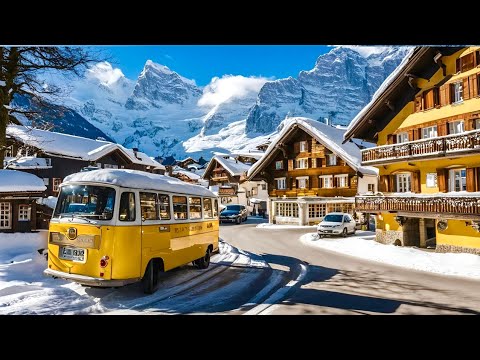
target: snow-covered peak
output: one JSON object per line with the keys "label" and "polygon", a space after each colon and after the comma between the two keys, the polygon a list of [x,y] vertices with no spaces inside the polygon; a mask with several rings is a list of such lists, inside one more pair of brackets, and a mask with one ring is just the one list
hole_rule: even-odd
{"label": "snow-covered peak", "polygon": [[87,79],[93,82],[97,80],[99,84],[109,87],[121,80],[125,79],[123,72],[118,68],[114,68],[109,62],[103,61],[105,62],[100,62],[87,69],[85,75]]}

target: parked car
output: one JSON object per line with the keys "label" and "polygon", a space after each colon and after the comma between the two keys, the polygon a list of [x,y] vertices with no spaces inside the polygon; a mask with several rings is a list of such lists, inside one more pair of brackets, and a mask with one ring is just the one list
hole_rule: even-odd
{"label": "parked car", "polygon": [[237,224],[241,224],[242,221],[246,221],[248,217],[247,210],[245,206],[243,205],[228,205],[221,211],[220,216],[220,221],[221,223],[226,222],[233,222]]}
{"label": "parked car", "polygon": [[356,223],[350,214],[337,212],[331,212],[333,213],[328,213],[318,225],[317,227],[317,231],[320,237],[324,237],[326,235],[341,235],[345,237],[349,234],[355,234],[356,230]]}

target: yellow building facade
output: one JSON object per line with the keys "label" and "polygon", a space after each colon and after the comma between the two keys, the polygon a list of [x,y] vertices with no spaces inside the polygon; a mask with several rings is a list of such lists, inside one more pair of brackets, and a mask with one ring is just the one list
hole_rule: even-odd
{"label": "yellow building facade", "polygon": [[385,82],[369,104],[353,119],[344,139],[354,137],[375,141],[378,146],[362,151],[362,165],[376,166],[379,170],[379,192],[374,194],[360,194],[356,198],[356,210],[377,215],[376,240],[382,243],[436,248],[440,252],[464,252],[480,254],[480,47],[416,47]]}

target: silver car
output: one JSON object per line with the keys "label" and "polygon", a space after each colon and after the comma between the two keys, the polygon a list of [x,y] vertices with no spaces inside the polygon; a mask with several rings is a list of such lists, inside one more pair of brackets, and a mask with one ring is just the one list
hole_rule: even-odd
{"label": "silver car", "polygon": [[317,227],[317,231],[320,237],[323,237],[327,235],[341,235],[345,237],[349,234],[355,234],[356,230],[356,223],[350,214],[337,212],[333,212],[327,214],[323,219],[321,223]]}

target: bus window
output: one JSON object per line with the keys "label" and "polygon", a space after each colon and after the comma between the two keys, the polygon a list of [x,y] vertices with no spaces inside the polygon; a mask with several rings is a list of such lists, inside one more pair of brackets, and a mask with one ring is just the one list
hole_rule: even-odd
{"label": "bus window", "polygon": [[187,219],[187,198],[184,196],[173,196],[172,199],[174,212],[174,216],[175,220],[178,220]]}
{"label": "bus window", "polygon": [[203,201],[203,208],[204,218],[209,219],[213,218],[212,199],[208,198],[204,198]]}
{"label": "bus window", "polygon": [[213,211],[213,215],[215,219],[218,215],[218,201],[216,198],[214,201]]}
{"label": "bus window", "polygon": [[163,194],[158,194],[159,203],[159,207],[160,219],[164,220],[168,220],[171,219],[170,208],[170,204],[169,195]]}
{"label": "bus window", "polygon": [[190,219],[201,219],[202,217],[202,213],[201,198],[199,197],[190,197],[189,199],[189,203]]}
{"label": "bus window", "polygon": [[156,202],[157,204],[156,197],[158,196],[154,193],[146,193],[140,192],[141,215],[144,220],[154,220],[158,219],[156,207]]}
{"label": "bus window", "polygon": [[135,221],[135,194],[131,192],[125,192],[121,194],[120,204],[119,217],[120,222],[121,221]]}

